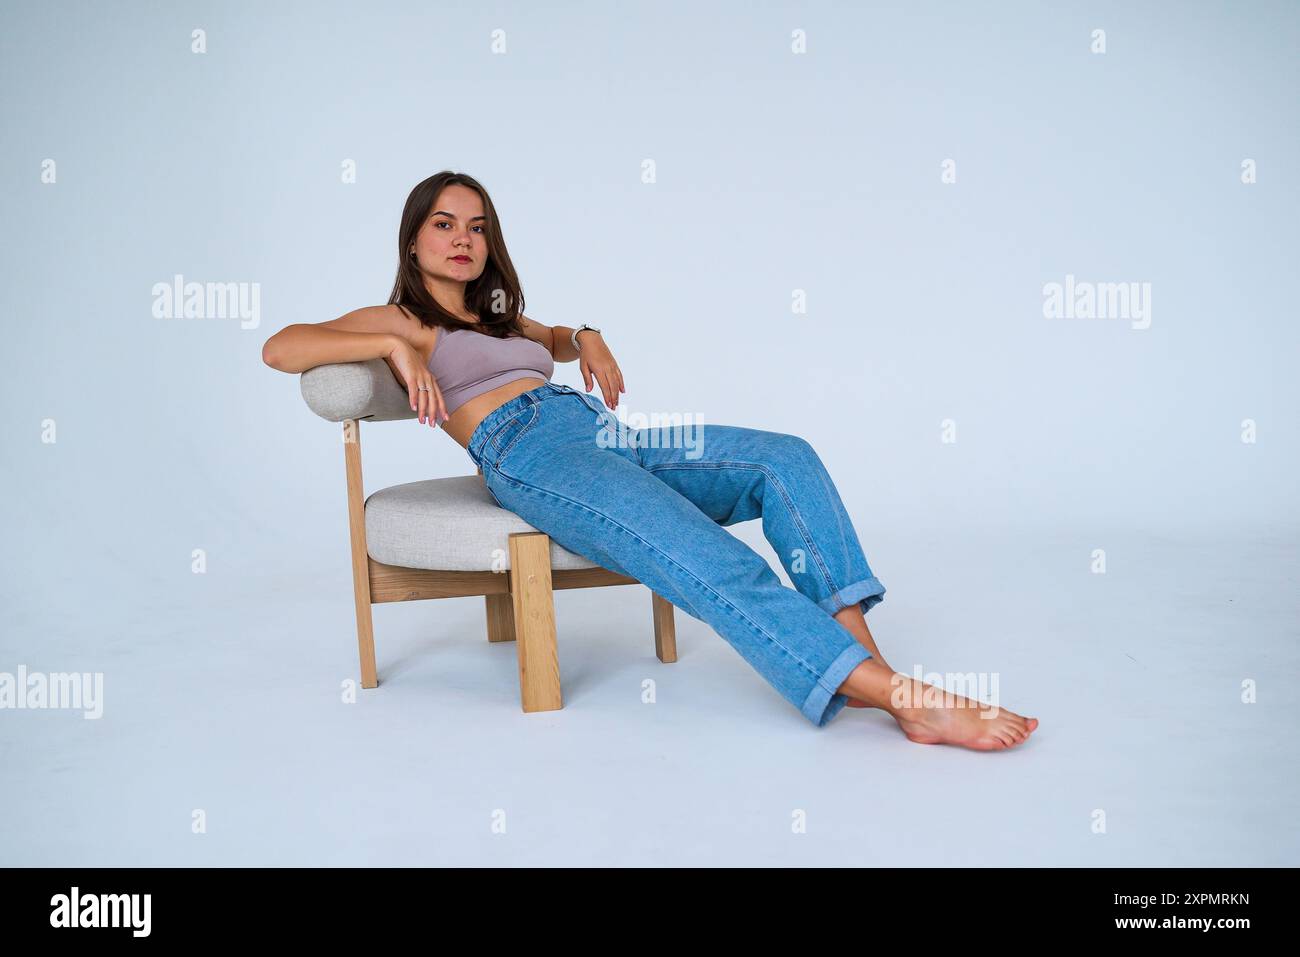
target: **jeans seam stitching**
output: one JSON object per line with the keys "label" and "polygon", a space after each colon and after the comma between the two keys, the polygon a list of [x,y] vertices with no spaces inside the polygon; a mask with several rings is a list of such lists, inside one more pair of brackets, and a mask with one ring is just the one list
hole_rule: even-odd
{"label": "jeans seam stitching", "polygon": [[749,463],[732,460],[715,463],[667,463],[646,469],[651,472],[674,468],[697,469],[710,468],[715,469],[725,466],[735,466],[761,470],[772,482],[785,502],[809,551],[814,557],[824,583],[832,595],[838,590],[831,576],[819,549],[813,541],[799,511],[794,505],[783,484],[770,468],[760,463]]}
{"label": "jeans seam stitching", "polygon": [[[869,583],[873,581],[881,585],[878,576],[873,575],[866,578],[851,582],[833,592],[829,597],[833,598],[855,586]],[[850,607],[859,603],[861,599],[859,601],[851,603],[845,603],[840,610]]]}
{"label": "jeans seam stitching", "polygon": [[553,491],[520,480],[509,475],[494,464],[494,469],[500,477],[518,486],[547,495],[585,510],[601,518],[643,544],[652,551],[679,568],[707,592],[733,611],[761,635],[809,672],[820,685],[823,675],[811,664],[771,635],[741,609],[719,593],[705,581],[655,545],[603,512]]}
{"label": "jeans seam stitching", "polygon": [[[818,676],[818,684],[824,689],[830,692],[831,696],[842,693],[837,688],[833,688],[824,679],[824,673]],[[828,672],[848,651],[853,650],[852,646],[846,646],[827,667]],[[874,657],[863,645],[862,650],[867,654],[867,658],[861,659],[864,661],[873,659]]]}
{"label": "jeans seam stitching", "polygon": [[[524,423],[516,434],[504,449],[499,450],[492,468],[496,468],[496,463],[505,458],[513,447],[534,422],[539,412],[538,404],[531,404],[532,414],[528,421]],[[497,447],[496,438],[506,426],[515,420],[519,416],[514,416],[501,426],[493,435],[493,446]]]}

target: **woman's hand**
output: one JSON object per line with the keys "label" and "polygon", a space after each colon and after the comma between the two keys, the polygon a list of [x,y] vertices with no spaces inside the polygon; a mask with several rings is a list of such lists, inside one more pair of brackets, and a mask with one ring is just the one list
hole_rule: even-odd
{"label": "woman's hand", "polygon": [[605,400],[605,404],[611,409],[616,408],[619,394],[625,392],[621,371],[600,334],[584,330],[578,333],[579,338],[585,334],[589,337],[581,343],[581,349],[579,355],[579,365],[587,393],[591,391],[593,379],[600,384]]}
{"label": "woman's hand", "polygon": [[418,420],[433,427],[448,417],[444,400],[432,374],[416,349],[405,339],[399,336],[395,345],[385,359],[400,383],[407,390],[412,409],[417,411]]}

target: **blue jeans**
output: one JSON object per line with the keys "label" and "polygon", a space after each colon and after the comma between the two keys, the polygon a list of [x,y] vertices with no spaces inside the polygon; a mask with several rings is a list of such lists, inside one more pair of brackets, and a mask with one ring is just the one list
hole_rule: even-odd
{"label": "blue jeans", "polygon": [[[488,415],[471,435],[468,450],[495,501],[564,547],[610,570],[636,579],[676,607],[707,623],[815,726],[823,726],[848,703],[836,689],[870,653],[831,615],[854,602],[865,612],[883,599],[885,588],[872,573],[836,487],[813,447],[799,436],[725,425],[701,424],[636,429],[627,427],[595,397],[567,386],[549,383],[514,397]],[[785,587],[765,559],[723,527],[761,517],[764,533],[796,588]]]}

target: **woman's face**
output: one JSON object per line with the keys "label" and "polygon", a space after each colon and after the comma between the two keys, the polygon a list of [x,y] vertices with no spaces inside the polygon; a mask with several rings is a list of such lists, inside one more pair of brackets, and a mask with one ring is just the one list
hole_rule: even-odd
{"label": "woman's face", "polygon": [[486,219],[481,198],[474,189],[454,183],[445,188],[434,203],[429,215],[418,231],[413,248],[422,272],[433,278],[461,282],[467,282],[478,278],[484,270],[488,253],[486,238]]}

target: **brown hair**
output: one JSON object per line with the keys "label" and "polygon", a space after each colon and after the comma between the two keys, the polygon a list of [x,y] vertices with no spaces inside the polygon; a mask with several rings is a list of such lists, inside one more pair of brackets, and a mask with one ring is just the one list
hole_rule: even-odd
{"label": "brown hair", "polygon": [[[503,239],[494,205],[483,186],[467,174],[444,170],[420,182],[409,194],[401,218],[398,247],[399,263],[393,290],[388,301],[411,314],[426,328],[470,329],[499,338],[515,334],[523,336],[523,329],[519,317],[523,313],[524,299],[519,281]],[[416,258],[407,253],[443,189],[458,184],[476,190],[482,200],[486,221],[484,225],[489,257],[481,275],[465,285],[465,303],[468,310],[480,318],[479,324],[465,322],[442,308],[430,294],[424,283]]]}

